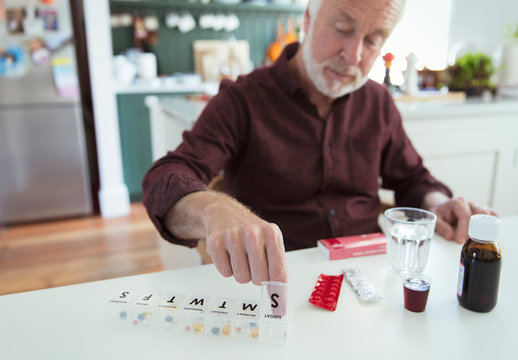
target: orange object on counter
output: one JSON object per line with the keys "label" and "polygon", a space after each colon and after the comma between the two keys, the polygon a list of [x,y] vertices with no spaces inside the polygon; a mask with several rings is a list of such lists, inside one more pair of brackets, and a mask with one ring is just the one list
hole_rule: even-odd
{"label": "orange object on counter", "polygon": [[295,30],[295,23],[293,19],[289,19],[288,22],[288,30],[286,34],[284,36],[284,41],[285,45],[291,44],[292,43],[298,41],[297,34]]}
{"label": "orange object on counter", "polygon": [[283,26],[281,22],[278,22],[277,27],[277,36],[275,41],[269,45],[268,49],[267,50],[267,56],[268,58],[272,63],[276,61],[281,54],[285,45],[284,38],[284,30]]}

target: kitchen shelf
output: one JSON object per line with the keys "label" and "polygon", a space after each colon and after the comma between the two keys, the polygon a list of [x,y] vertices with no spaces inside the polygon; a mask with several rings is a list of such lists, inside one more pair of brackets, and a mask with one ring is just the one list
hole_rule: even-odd
{"label": "kitchen shelf", "polygon": [[193,3],[186,1],[162,0],[110,0],[110,4],[120,7],[125,7],[129,8],[136,7],[140,8],[145,7],[161,7],[174,9],[193,10],[222,11],[247,11],[254,12],[259,11],[264,12],[281,13],[285,12],[290,13],[298,12],[302,14],[306,6],[294,4],[288,5],[265,3],[255,3],[257,2],[229,4],[211,2],[207,4],[197,3]]}

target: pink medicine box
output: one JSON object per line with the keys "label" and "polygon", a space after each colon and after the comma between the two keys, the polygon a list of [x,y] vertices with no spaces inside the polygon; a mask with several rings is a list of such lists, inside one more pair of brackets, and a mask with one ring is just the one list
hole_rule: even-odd
{"label": "pink medicine box", "polygon": [[348,236],[326,239],[317,240],[317,245],[321,252],[328,260],[332,260],[379,254],[386,253],[386,239],[384,233],[373,233],[360,235]]}

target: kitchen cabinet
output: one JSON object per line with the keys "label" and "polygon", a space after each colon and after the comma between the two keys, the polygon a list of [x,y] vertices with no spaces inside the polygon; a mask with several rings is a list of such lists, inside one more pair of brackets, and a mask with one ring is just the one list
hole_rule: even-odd
{"label": "kitchen cabinet", "polygon": [[151,149],[149,114],[144,104],[144,94],[119,94],[117,97],[117,108],[118,106],[121,151],[122,157],[124,181],[128,189],[131,201],[138,201],[142,199],[142,195],[141,184],[143,177],[152,164]]}
{"label": "kitchen cabinet", "polygon": [[468,102],[461,104],[436,105],[428,104],[401,104],[400,108],[405,128],[416,149],[423,156],[424,163],[437,178],[447,184],[456,195],[462,196],[481,205],[493,207],[501,216],[518,214],[518,102],[495,101],[490,103]]}
{"label": "kitchen cabinet", "polygon": [[[155,92],[121,93],[117,94],[117,103],[119,118],[119,128],[124,180],[129,192],[131,201],[138,201],[142,200],[142,191],[141,184],[144,176],[151,166],[153,162],[151,136],[150,113],[148,108],[145,104],[145,97],[152,95],[167,95],[167,92]],[[192,92],[174,92],[175,95],[185,95]]]}
{"label": "kitchen cabinet", "polygon": [[[171,0],[154,1],[146,0],[110,0],[110,13],[115,14],[125,13],[145,15],[150,14],[155,14],[159,20],[158,41],[151,49],[157,55],[158,74],[173,74],[177,72],[193,72],[194,64],[192,44],[196,40],[227,40],[232,36],[239,40],[247,40],[250,45],[250,58],[256,68],[261,65],[269,44],[275,40],[278,21],[286,24],[288,19],[302,20],[305,6],[295,5],[264,4],[260,5],[249,3],[227,4],[212,2],[205,4]],[[221,14],[233,13],[238,17],[240,24],[239,28],[232,32],[203,29],[198,25],[199,16],[206,13]],[[182,34],[177,28],[171,29],[165,25],[165,15],[170,11],[178,13],[190,12],[197,22],[197,27],[193,30]],[[113,54],[119,54],[127,49],[135,47],[133,26],[112,28],[112,34]]]}

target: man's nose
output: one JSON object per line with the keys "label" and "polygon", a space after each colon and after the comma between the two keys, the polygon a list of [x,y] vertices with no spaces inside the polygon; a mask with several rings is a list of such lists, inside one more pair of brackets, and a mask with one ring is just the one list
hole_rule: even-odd
{"label": "man's nose", "polygon": [[363,45],[363,39],[359,36],[355,36],[345,40],[343,46],[342,50],[339,55],[344,59],[349,66],[358,65],[362,59]]}

